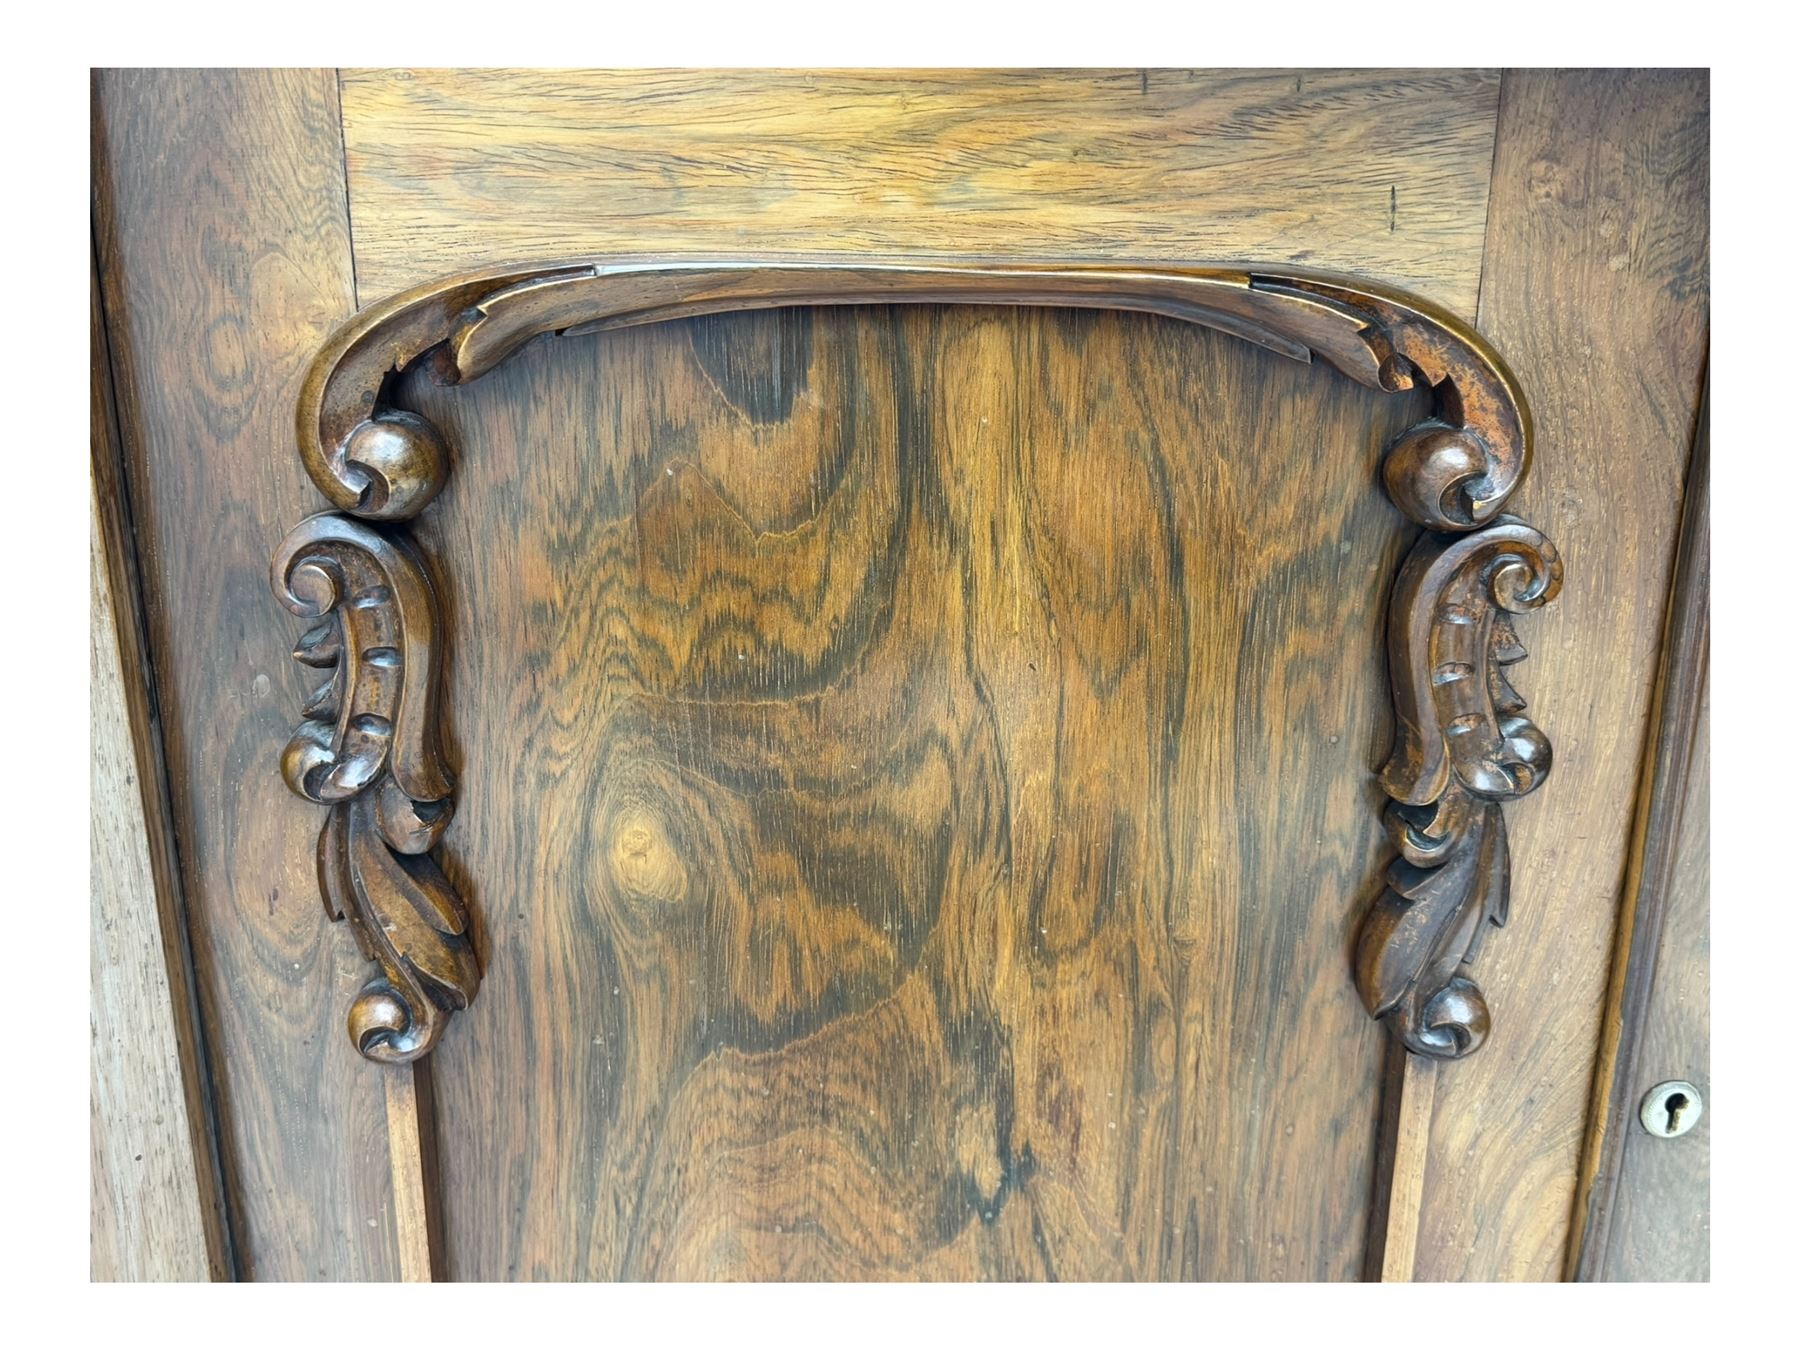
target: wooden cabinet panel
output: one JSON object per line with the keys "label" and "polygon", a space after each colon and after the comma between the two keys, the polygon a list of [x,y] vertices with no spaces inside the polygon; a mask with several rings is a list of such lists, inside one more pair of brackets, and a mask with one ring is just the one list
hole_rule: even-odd
{"label": "wooden cabinet panel", "polygon": [[[1379,614],[1408,532],[1371,481],[1385,443],[1423,410],[1223,336],[1147,316],[962,309],[792,311],[702,319],[539,346],[466,391],[414,379],[402,393],[460,448],[457,474],[418,528],[442,575],[455,664],[451,724],[466,772],[447,864],[481,913],[489,965],[479,1001],[434,1054],[450,1254],[456,1275],[719,1278],[1351,1278],[1362,1259],[1381,1040],[1346,978],[1346,947],[1384,850],[1370,765],[1387,747]],[[1276,450],[1317,447],[1305,474]]]}
{"label": "wooden cabinet panel", "polygon": [[[1552,1278],[1563,1272],[1707,329],[1707,78],[1684,72],[103,72],[96,81],[96,234],[150,641],[238,1273],[275,1278],[1114,1278],[1353,1279],[1371,1263],[1396,1278]],[[315,812],[287,796],[275,766],[309,682],[286,658],[300,629],[268,595],[268,556],[295,520],[326,506],[293,452],[294,409],[311,355],[356,305],[475,264],[580,255],[1291,261],[1410,287],[1479,322],[1521,376],[1537,422],[1537,466],[1510,506],[1554,536],[1569,567],[1563,598],[1519,627],[1534,659],[1517,679],[1558,753],[1550,790],[1513,810],[1511,920],[1480,957],[1495,1034],[1378,1123],[1389,1052],[1350,979],[1357,926],[1382,887],[1381,765],[1392,729],[1383,633],[1395,570],[1415,533],[1379,487],[1383,447],[1427,408],[1214,331],[1144,314],[940,305],[766,310],[540,341],[466,389],[413,372],[370,391],[441,426],[456,472],[414,529],[443,602],[448,757],[462,773],[441,862],[473,913],[480,995],[417,1073],[359,1061],[341,1023],[369,967],[316,908]]]}
{"label": "wooden cabinet panel", "polygon": [[478,265],[593,253],[934,255],[1193,262],[1214,259],[1285,261],[1365,275],[1412,289],[1467,316],[1475,312],[1499,85],[1496,71],[1163,70],[1131,71],[344,71],[346,151],[359,283],[364,301]]}

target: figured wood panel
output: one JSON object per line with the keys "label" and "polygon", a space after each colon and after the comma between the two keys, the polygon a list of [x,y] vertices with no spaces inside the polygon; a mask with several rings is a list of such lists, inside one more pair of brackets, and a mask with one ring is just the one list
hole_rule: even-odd
{"label": "figured wood panel", "polygon": [[1467,316],[1476,303],[1499,83],[1492,71],[446,71],[344,71],[343,111],[358,277],[368,299],[484,263],[612,252],[992,256],[1008,258],[1288,261],[1367,275],[1414,289]]}
{"label": "figured wood panel", "polygon": [[1684,480],[1702,382],[1708,318],[1708,81],[1705,72],[1507,72],[1502,105],[1478,327],[1503,351],[1531,396],[1540,453],[1512,508],[1552,533],[1569,565],[1563,595],[1520,635],[1535,654],[1520,683],[1557,750],[1553,782],[1510,814],[1515,879],[1507,932],[1483,950],[1484,987],[1503,1035],[1438,1079],[1415,1276],[1419,1279],[1557,1279],[1563,1268],[1638,774],[1646,740]]}
{"label": "figured wood panel", "polygon": [[165,745],[196,970],[218,1096],[222,1157],[242,1275],[252,1278],[386,1278],[398,1273],[382,1094],[343,1036],[342,1010],[363,978],[362,961],[328,929],[317,898],[311,813],[288,795],[271,761],[306,687],[286,654],[295,636],[268,594],[267,555],[289,523],[321,505],[292,451],[292,411],[309,356],[354,306],[334,74],[320,71],[122,72],[99,72],[95,116],[96,230],[147,601],[146,621],[168,738]]}
{"label": "figured wood panel", "polygon": [[457,1278],[1354,1278],[1363,1255],[1383,1041],[1348,980],[1348,944],[1383,860],[1371,766],[1387,747],[1380,616],[1408,531],[1374,482],[1382,448],[1423,406],[1180,323],[1130,314],[930,308],[773,311],[539,343],[475,386],[450,391],[413,376],[401,393],[459,448],[459,467],[418,533],[439,567],[451,647],[450,742],[464,772],[444,865],[478,916],[483,989],[434,1054],[449,1261]]}

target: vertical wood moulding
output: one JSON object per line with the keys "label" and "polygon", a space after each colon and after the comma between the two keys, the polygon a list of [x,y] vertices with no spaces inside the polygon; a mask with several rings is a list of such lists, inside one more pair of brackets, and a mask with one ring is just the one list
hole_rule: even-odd
{"label": "vertical wood moulding", "polygon": [[1365,1254],[1364,1279],[1376,1282],[1409,1282],[1413,1279],[1431,1117],[1438,1067],[1432,1058],[1413,1054],[1397,1042],[1388,1045],[1381,1085],[1381,1110],[1377,1141],[1376,1186],[1370,1213],[1370,1232]]}
{"label": "vertical wood moulding", "polygon": [[94,1205],[92,1272],[94,1279],[228,1279],[236,1273],[217,1150],[215,1108],[189,950],[162,743],[146,651],[134,538],[124,480],[97,263],[90,286],[92,636],[94,728],[93,921],[96,960],[105,942],[143,943],[153,951],[116,950],[111,965],[93,974],[93,1009]]}
{"label": "vertical wood moulding", "polygon": [[431,1282],[446,1277],[441,1242],[441,1195],[437,1173],[429,1065],[411,1064],[380,1076],[388,1118],[388,1150],[393,1187],[397,1242],[401,1282]]}
{"label": "vertical wood moulding", "polygon": [[1627,871],[1622,895],[1611,983],[1603,1006],[1583,1164],[1570,1228],[1569,1277],[1583,1282],[1604,1278],[1627,1133],[1634,1128],[1640,1095],[1647,1088],[1640,1075],[1639,1048],[1657,976],[1658,959],[1679,855],[1682,821],[1707,678],[1710,644],[1710,464],[1709,409],[1703,397],[1689,473],[1650,726],[1652,738],[1644,754]]}

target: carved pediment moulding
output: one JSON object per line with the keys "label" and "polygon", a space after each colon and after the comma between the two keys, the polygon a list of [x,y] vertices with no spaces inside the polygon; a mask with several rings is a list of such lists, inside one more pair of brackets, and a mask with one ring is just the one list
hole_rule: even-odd
{"label": "carved pediment moulding", "polygon": [[1555,598],[1562,566],[1547,538],[1502,510],[1531,463],[1531,421],[1517,380],[1479,334],[1445,311],[1390,287],[1288,267],[886,263],[859,261],[634,261],[611,259],[485,270],[416,288],[364,310],[332,335],[309,370],[298,406],[298,445],[306,470],[335,510],[304,520],[278,548],[271,580],[285,606],[315,622],[294,656],[328,671],[282,761],[294,791],[330,808],[319,842],[319,881],[329,914],[347,920],[380,972],[353,1002],[348,1023],[358,1050],[373,1060],[407,1063],[434,1047],[450,1013],[469,1005],[479,981],[465,907],[431,856],[453,814],[453,784],[438,747],[439,619],[428,575],[402,526],[442,490],[451,464],[442,436],[427,420],[390,402],[397,376],[419,365],[447,385],[477,380],[537,336],[592,333],[698,315],[776,307],[913,303],[1099,308],[1152,313],[1220,330],[1302,362],[1321,360],[1362,385],[1389,393],[1429,389],[1432,413],[1393,441],[1383,460],[1384,487],[1397,508],[1425,529],[1402,568],[1390,602],[1388,646],[1395,715],[1394,748],[1381,774],[1388,832],[1401,853],[1361,931],[1353,974],[1366,1007],[1412,1052],[1448,1059],[1470,1053],[1489,1033],[1489,1011],[1469,971],[1488,925],[1506,922],[1509,863],[1501,804],[1536,788],[1550,770],[1550,750],[1504,672],[1523,656],[1510,617]]}

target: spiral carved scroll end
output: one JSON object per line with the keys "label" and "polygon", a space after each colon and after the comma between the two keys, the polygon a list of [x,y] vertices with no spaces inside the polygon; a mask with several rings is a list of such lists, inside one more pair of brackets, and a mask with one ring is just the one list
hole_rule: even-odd
{"label": "spiral carved scroll end", "polygon": [[327,673],[303,708],[303,719],[282,757],[283,774],[293,792],[330,809],[318,842],[318,877],[328,917],[347,922],[365,955],[380,969],[351,1004],[347,1025],[359,1053],[380,1063],[407,1063],[428,1053],[440,1038],[450,1014],[469,1005],[480,983],[465,906],[431,855],[453,815],[452,780],[439,752],[435,727],[437,614],[428,579],[408,545],[359,521],[328,513],[307,519],[288,536],[275,556],[272,578],[277,595],[291,611],[318,622],[303,635],[293,654],[301,663]]}
{"label": "spiral carved scroll end", "polygon": [[1479,335],[1451,314],[1417,298],[1339,280],[1257,278],[1256,286],[1313,298],[1356,325],[1357,334],[1375,368],[1373,385],[1389,393],[1429,389],[1433,404],[1429,417],[1401,434],[1388,449],[1383,466],[1384,483],[1391,499],[1408,517],[1434,531],[1463,532],[1481,528],[1495,520],[1530,466],[1532,431],[1530,416],[1517,380],[1500,357]]}
{"label": "spiral carved scroll end", "polygon": [[1563,565],[1546,537],[1513,517],[1500,517],[1487,529],[1457,536],[1423,535],[1401,570],[1390,609],[1389,651],[1396,717],[1395,747],[1380,779],[1390,799],[1384,821],[1399,856],[1388,869],[1385,890],[1363,922],[1355,960],[1356,983],[1367,1009],[1410,1051],[1435,1058],[1458,1059],[1479,1048],[1492,1028],[1489,1007],[1471,972],[1487,929],[1506,924],[1511,870],[1502,804],[1534,791],[1549,775],[1552,759],[1548,738],[1523,715],[1526,705],[1508,679],[1506,670],[1525,658],[1510,616],[1550,602],[1560,588]]}
{"label": "spiral carved scroll end", "polygon": [[1496,484],[1497,464],[1482,436],[1465,427],[1455,427],[1434,419],[1418,424],[1402,434],[1390,448],[1383,462],[1384,483],[1390,499],[1410,518],[1434,530],[1459,531],[1476,528],[1492,516],[1509,489]]}
{"label": "spiral carved scroll end", "polygon": [[329,466],[336,491],[328,494],[344,508],[364,518],[388,521],[406,520],[418,514],[441,490],[448,479],[449,457],[443,438],[434,426],[418,414],[396,409],[384,409],[354,425],[337,446]]}

